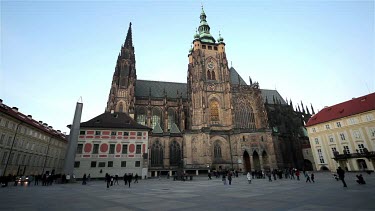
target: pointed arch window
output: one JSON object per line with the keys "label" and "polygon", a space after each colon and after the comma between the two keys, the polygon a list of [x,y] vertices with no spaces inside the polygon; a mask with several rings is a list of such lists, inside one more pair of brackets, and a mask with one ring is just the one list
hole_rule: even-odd
{"label": "pointed arch window", "polygon": [[124,111],[123,107],[123,103],[121,102],[119,105],[119,112],[123,113]]}
{"label": "pointed arch window", "polygon": [[214,158],[222,158],[221,149],[221,147],[219,143],[220,142],[216,142],[214,146]]}
{"label": "pointed arch window", "polygon": [[215,71],[212,71],[212,75],[211,78],[212,80],[216,80],[215,73]]}
{"label": "pointed arch window", "polygon": [[163,148],[159,140],[156,140],[153,144],[151,148],[151,166],[162,166],[163,164]]}
{"label": "pointed arch window", "polygon": [[136,109],[136,117],[137,123],[144,125],[146,125],[146,111],[144,107],[140,107]]}
{"label": "pointed arch window", "polygon": [[152,115],[151,122],[152,120],[152,124],[151,126],[153,130],[158,122],[158,124],[159,124],[161,128],[163,128],[161,122],[161,112],[160,108],[155,107],[155,108],[152,109]]}
{"label": "pointed arch window", "polygon": [[242,99],[237,99],[237,101],[235,105],[235,124],[236,128],[243,128],[252,129],[256,129],[255,125],[255,121],[254,114],[252,107],[247,103],[246,104],[246,100]]}
{"label": "pointed arch window", "polygon": [[210,114],[211,122],[216,123],[218,123],[219,119],[219,103],[216,101],[214,100],[210,102]]}
{"label": "pointed arch window", "polygon": [[209,70],[207,70],[207,79],[210,80],[211,80],[211,74]]}
{"label": "pointed arch window", "polygon": [[178,166],[181,162],[181,150],[180,145],[177,141],[173,141],[170,146],[170,165]]}
{"label": "pointed arch window", "polygon": [[169,108],[168,111],[168,130],[170,130],[173,123],[174,124],[175,122],[175,110],[173,108]]}

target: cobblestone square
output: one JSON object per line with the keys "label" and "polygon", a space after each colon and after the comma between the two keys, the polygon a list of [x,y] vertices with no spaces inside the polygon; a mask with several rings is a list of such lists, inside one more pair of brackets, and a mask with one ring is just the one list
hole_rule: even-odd
{"label": "cobblestone square", "polygon": [[283,179],[270,182],[266,179],[253,179],[252,184],[248,184],[245,176],[241,175],[233,180],[232,185],[223,185],[221,179],[214,178],[210,180],[203,176],[194,177],[193,181],[175,181],[166,178],[141,180],[136,184],[132,183],[131,188],[125,187],[122,180],[119,185],[111,186],[108,190],[104,181],[92,181],[84,186],[78,182],[73,184],[55,184],[51,186],[11,186],[0,189],[0,210],[375,210],[375,174],[363,174],[367,183],[366,185],[358,185],[355,181],[355,173],[347,173],[346,180],[349,188],[343,188],[341,181],[334,180],[330,173],[320,173],[316,174],[315,183],[305,183],[303,176],[301,181],[287,179]]}

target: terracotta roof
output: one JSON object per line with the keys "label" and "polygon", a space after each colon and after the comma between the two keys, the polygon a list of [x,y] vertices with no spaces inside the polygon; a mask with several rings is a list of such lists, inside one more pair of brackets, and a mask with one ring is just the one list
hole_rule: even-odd
{"label": "terracotta roof", "polygon": [[306,127],[318,124],[345,117],[361,113],[372,110],[375,110],[375,93],[371,93],[371,94],[356,98],[330,107],[327,107],[322,110],[310,118],[307,124],[306,123]]}
{"label": "terracotta roof", "polygon": [[20,125],[27,125],[33,128],[34,128],[38,129],[50,135],[60,139],[63,140],[67,141],[67,136],[64,134],[56,130],[52,129],[53,128],[44,123],[34,120],[30,115],[26,115],[18,111],[18,108],[15,107],[11,108],[8,106],[2,103],[0,103],[0,112],[10,116],[23,123]]}
{"label": "terracotta roof", "polygon": [[102,114],[98,116],[97,116],[90,120],[82,123],[80,125],[81,128],[116,128],[133,129],[152,130],[149,127],[139,124],[132,118],[127,114],[125,113],[113,112],[115,113],[106,112]]}

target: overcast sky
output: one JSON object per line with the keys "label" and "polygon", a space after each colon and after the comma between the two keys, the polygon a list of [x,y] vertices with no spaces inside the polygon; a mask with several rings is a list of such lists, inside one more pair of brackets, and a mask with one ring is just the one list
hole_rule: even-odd
{"label": "overcast sky", "polygon": [[[200,19],[201,1],[23,1],[19,2],[1,1],[1,55],[0,98],[10,107],[18,107],[20,112],[47,123],[57,129],[70,133],[66,125],[72,123],[76,103],[81,95],[84,103],[82,121],[86,121],[104,112],[118,53],[124,41],[130,20],[133,28],[133,42],[135,47],[137,79],[182,82],[186,82],[188,59],[187,55]],[[247,1],[202,1],[212,35],[217,38],[220,31],[226,45],[227,59],[247,82],[250,75],[253,81],[258,81],[262,89],[276,89],[284,98],[293,99],[294,105],[302,100],[304,104],[313,105],[316,110],[374,92],[375,88],[375,62],[374,1],[314,1],[310,0],[268,1]]]}

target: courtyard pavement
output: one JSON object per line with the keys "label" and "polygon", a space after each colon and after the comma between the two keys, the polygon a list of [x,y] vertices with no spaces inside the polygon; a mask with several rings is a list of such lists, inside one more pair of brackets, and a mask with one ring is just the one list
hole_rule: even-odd
{"label": "courtyard pavement", "polygon": [[105,210],[114,210],[118,211],[127,210],[221,210],[336,210],[344,211],[349,210],[375,210],[375,174],[363,174],[367,185],[356,185],[354,173],[347,173],[345,178],[349,188],[343,188],[342,182],[334,180],[329,172],[323,173],[317,172],[315,176],[315,183],[305,183],[303,176],[301,181],[287,179],[283,179],[270,182],[266,179],[253,179],[252,184],[248,184],[245,174],[233,179],[231,186],[222,184],[221,179],[208,180],[205,176],[194,177],[192,181],[174,181],[166,178],[141,180],[137,184],[132,183],[130,188],[124,186],[124,182],[120,180],[120,185],[111,186],[108,190],[104,181],[92,181],[84,186],[79,183],[69,184],[55,184],[51,186],[11,186],[4,188],[0,188],[0,210]]}

